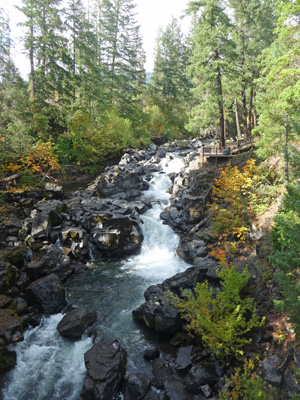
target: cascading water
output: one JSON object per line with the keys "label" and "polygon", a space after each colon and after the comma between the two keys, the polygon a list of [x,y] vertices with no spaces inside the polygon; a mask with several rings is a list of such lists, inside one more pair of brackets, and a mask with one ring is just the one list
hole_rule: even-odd
{"label": "cascading water", "polygon": [[[154,206],[142,215],[144,239],[140,254],[123,261],[94,263],[93,268],[89,273],[76,274],[70,278],[67,284],[67,288],[69,295],[69,302],[98,312],[98,332],[106,334],[120,341],[121,345],[127,350],[128,356],[127,372],[149,372],[150,367],[141,355],[146,347],[158,341],[159,336],[136,324],[132,317],[132,310],[140,305],[144,301],[143,294],[146,288],[186,269],[187,265],[176,255],[175,249],[178,245],[178,238],[169,226],[163,224],[160,218],[160,213],[168,204],[169,196],[166,192],[171,183],[166,173],[173,172],[179,172],[184,163],[177,157],[167,163],[167,159],[161,160],[165,173],[155,173],[148,191],[143,194]],[[14,349],[17,353],[18,364],[9,374],[3,390],[3,400],[79,400],[85,372],[83,357],[84,353],[92,346],[92,338],[84,337],[75,343],[61,337],[57,331],[56,327],[63,315],[58,314],[48,318],[44,318],[40,326],[27,331],[23,342],[16,345]]]}

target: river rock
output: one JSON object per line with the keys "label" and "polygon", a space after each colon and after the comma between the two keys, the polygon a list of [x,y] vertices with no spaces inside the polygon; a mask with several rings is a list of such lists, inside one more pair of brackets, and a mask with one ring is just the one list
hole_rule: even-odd
{"label": "river rock", "polygon": [[46,183],[45,188],[45,196],[49,199],[57,199],[62,198],[64,194],[63,189],[63,187],[59,185],[50,183]]}
{"label": "river rock", "polygon": [[199,393],[203,393],[202,387],[206,385],[212,385],[216,383],[218,379],[213,366],[208,364],[204,364],[202,365],[198,364],[193,366],[190,370],[187,376],[184,381],[185,388],[189,391],[195,394]]}
{"label": "river rock", "polygon": [[72,269],[70,265],[70,261],[68,257],[66,257],[58,247],[52,244],[43,246],[38,252],[36,257],[26,265],[25,269],[32,281],[44,276],[49,275],[52,273],[56,273],[59,277],[59,278],[63,279],[67,277],[72,273]]}
{"label": "river rock", "polygon": [[160,357],[160,358],[155,359],[152,364],[152,384],[156,387],[160,389],[164,389],[164,385],[166,381],[172,378],[174,374],[174,372],[168,361],[167,362],[164,358]]}
{"label": "river rock", "polygon": [[[103,173],[99,176],[97,183],[97,188],[98,194],[102,197],[108,197],[115,196],[122,193],[127,200],[131,199],[141,194],[141,190],[146,186],[141,176],[143,172],[141,167],[133,165],[122,164],[117,166],[107,167]],[[134,190],[134,192],[130,191]]]}
{"label": "river rock", "polygon": [[97,343],[88,351],[84,354],[85,364],[87,371],[81,395],[84,399],[93,400],[112,400],[113,395],[119,391],[126,369],[127,356],[125,350],[120,348],[119,343],[115,340],[102,339]]}
{"label": "river rock", "polygon": [[63,336],[70,339],[80,339],[85,330],[94,323],[97,319],[97,312],[89,312],[83,309],[77,309],[69,312],[64,316],[57,326],[59,333]]}
{"label": "river rock", "polygon": [[67,303],[65,297],[65,291],[64,287],[59,279],[54,273],[45,277],[39,279],[31,283],[27,289],[29,303],[35,306],[36,304],[40,309],[40,310],[46,314],[53,314],[61,312]]}
{"label": "river rock", "polygon": [[177,379],[170,379],[166,381],[164,385],[167,397],[170,400],[193,400],[193,395],[186,390],[181,380]]}
{"label": "river rock", "polygon": [[110,257],[120,256],[132,254],[136,252],[140,248],[143,238],[142,232],[140,226],[129,218],[125,216],[119,218],[103,219],[101,223],[102,227],[94,228],[91,232],[91,237],[90,239],[99,251]]}
{"label": "river rock", "polygon": [[36,211],[38,210],[34,210],[31,215],[31,235],[35,240],[38,239],[48,239],[51,228],[51,221],[50,216],[46,213],[40,213]]}
{"label": "river rock", "polygon": [[280,360],[275,354],[264,359],[262,363],[262,371],[264,380],[265,380],[272,385],[277,387],[281,386],[283,380],[283,376],[282,375],[278,373],[277,368],[280,364]]}
{"label": "river rock", "polygon": [[74,258],[78,258],[83,257],[87,255],[89,251],[88,245],[87,234],[85,230],[81,228],[75,227],[68,227],[63,229],[60,234],[60,238],[64,253],[68,255],[72,255]]}
{"label": "river rock", "polygon": [[22,319],[18,317],[13,309],[2,309],[0,312],[0,345],[4,345],[6,346],[13,343],[23,340],[23,328]]}
{"label": "river rock", "polygon": [[134,374],[129,374],[129,375],[126,381],[126,386],[124,400],[138,400],[144,398],[145,395],[150,391],[151,387],[151,383],[150,379],[143,375],[139,374],[136,374],[132,373]]}
{"label": "river rock", "polygon": [[145,323],[148,328],[153,329],[157,332],[165,334],[170,335],[174,333],[179,330],[182,326],[182,322],[179,311],[171,304],[169,300],[164,297],[159,301],[153,300],[147,301],[137,309],[133,310],[133,315],[136,319]]}
{"label": "river rock", "polygon": [[159,357],[160,353],[160,352],[157,346],[149,346],[144,352],[143,356],[145,360],[153,360]]}
{"label": "river rock", "polygon": [[178,351],[175,363],[175,368],[180,371],[184,371],[191,367],[192,363],[192,356],[193,346],[186,346],[178,348]]}
{"label": "river rock", "polygon": [[3,293],[9,293],[11,289],[16,283],[19,277],[18,268],[14,266],[9,263],[0,261],[0,294]]}

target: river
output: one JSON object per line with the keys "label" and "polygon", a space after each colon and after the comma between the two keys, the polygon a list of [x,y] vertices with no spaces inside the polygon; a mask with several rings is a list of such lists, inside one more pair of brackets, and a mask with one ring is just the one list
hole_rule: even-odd
{"label": "river", "polygon": [[[69,279],[66,285],[69,303],[92,310],[96,310],[98,314],[97,329],[98,333],[107,335],[118,340],[128,353],[127,364],[127,373],[136,372],[149,374],[150,364],[143,359],[142,353],[149,345],[161,340],[158,336],[134,321],[132,317],[132,310],[144,302],[143,292],[151,285],[157,283],[189,267],[176,254],[179,238],[169,226],[163,224],[159,215],[169,202],[169,196],[166,192],[171,183],[166,173],[179,172],[183,165],[183,160],[176,156],[172,161],[162,159],[163,173],[155,173],[150,183],[150,189],[142,194],[152,202],[153,207],[141,216],[144,239],[140,253],[124,260],[109,262],[92,261],[90,271],[76,274]],[[14,346],[17,356],[17,366],[9,372],[2,392],[3,400],[79,400],[85,373],[83,354],[92,346],[92,339],[84,335],[81,340],[72,342],[61,337],[56,328],[63,315],[57,314],[47,318],[43,318],[40,325],[25,332],[24,341]]]}

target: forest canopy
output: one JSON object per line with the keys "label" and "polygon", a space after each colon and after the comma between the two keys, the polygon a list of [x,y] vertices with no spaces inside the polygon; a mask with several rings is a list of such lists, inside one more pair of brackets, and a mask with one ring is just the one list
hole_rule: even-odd
{"label": "forest canopy", "polygon": [[94,0],[86,10],[81,0],[23,0],[19,10],[24,14],[22,42],[27,56],[30,71],[27,81],[22,78],[11,57],[14,44],[10,38],[10,26],[4,10],[0,10],[0,142],[0,161],[2,174],[22,166],[21,160],[44,143],[49,143],[59,165],[70,164],[93,165],[117,154],[126,146],[142,146],[154,140],[173,140],[181,137],[214,135],[223,147],[227,138],[238,139],[259,135],[259,153],[263,158],[281,150],[297,136],[299,129],[299,104],[300,98],[298,49],[299,45],[299,1],[249,0],[212,0],[190,1],[186,11],[192,21],[189,36],[183,36],[179,22],[173,17],[166,29],[159,31],[155,52],[154,70],[146,85],[145,55],[139,26],[136,19],[136,5],[134,0]]}

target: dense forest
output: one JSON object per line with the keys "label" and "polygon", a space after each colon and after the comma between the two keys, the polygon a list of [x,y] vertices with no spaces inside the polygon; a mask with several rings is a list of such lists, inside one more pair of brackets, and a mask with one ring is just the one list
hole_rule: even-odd
{"label": "dense forest", "polygon": [[183,36],[177,19],[172,19],[165,30],[161,30],[157,39],[154,68],[151,80],[146,86],[145,57],[139,27],[136,20],[134,0],[95,0],[87,11],[80,0],[24,0],[20,10],[24,15],[22,40],[30,66],[30,72],[27,82],[22,78],[11,57],[13,42],[10,38],[9,21],[1,9],[0,35],[1,39],[0,79],[1,147],[0,153],[1,173],[6,174],[24,169],[52,171],[65,164],[94,165],[113,155],[126,146],[143,146],[158,137],[165,140],[191,136],[215,136],[223,146],[226,138],[239,138],[260,135],[259,154],[263,157],[282,150],[284,143],[288,143],[297,132],[299,120],[299,62],[298,58],[299,12],[298,1],[249,0],[241,1],[230,0],[226,2],[219,0],[190,1],[186,13],[191,16],[192,24],[189,37]]}

